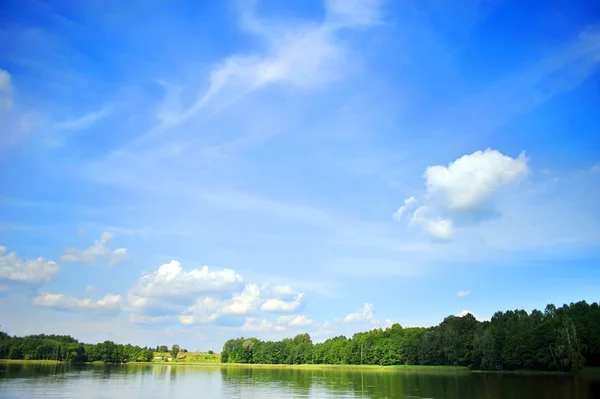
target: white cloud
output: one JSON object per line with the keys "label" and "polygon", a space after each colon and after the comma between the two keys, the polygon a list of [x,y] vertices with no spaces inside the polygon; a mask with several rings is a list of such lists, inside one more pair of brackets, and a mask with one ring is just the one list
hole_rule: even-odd
{"label": "white cloud", "polygon": [[289,285],[283,285],[277,284],[279,285],[275,285],[272,289],[273,294],[278,297],[283,297],[296,295],[298,293]]}
{"label": "white cloud", "polygon": [[457,317],[463,317],[469,314],[470,314],[476,319],[480,321],[489,321],[489,318],[485,318],[468,310],[463,310],[463,311],[455,315]]}
{"label": "white cloud", "polygon": [[230,303],[223,308],[223,313],[228,314],[246,314],[252,311],[256,310],[260,302],[260,290],[256,284],[247,284],[244,289],[242,293],[234,294]]}
{"label": "white cloud", "polygon": [[213,323],[223,314],[223,308],[226,306],[223,301],[210,297],[203,297],[196,300],[195,304],[189,307],[185,312],[185,313],[179,316],[179,320],[182,325],[202,324]]}
{"label": "white cloud", "polygon": [[9,289],[8,285],[2,284],[0,284],[0,293],[8,292],[9,290]]}
{"label": "white cloud", "polygon": [[6,255],[6,247],[0,245],[0,279],[15,281],[26,283],[40,283],[50,281],[53,276],[58,272],[59,266],[56,262],[40,257],[36,259],[29,259],[25,260],[17,256],[17,252],[11,252]]}
{"label": "white cloud", "polygon": [[103,232],[99,240],[95,240],[93,246],[82,250],[78,250],[74,248],[67,248],[64,254],[60,256],[60,260],[64,262],[79,263],[90,265],[97,264],[98,260],[101,259],[105,260],[108,266],[113,266],[123,261],[127,258],[127,250],[124,248],[119,248],[112,250],[108,247],[115,234],[108,232]]}
{"label": "white cloud", "polygon": [[110,106],[106,106],[96,110],[88,113],[82,116],[72,119],[61,122],[56,125],[57,128],[63,130],[79,130],[86,129],[90,127],[97,122],[105,118],[111,114],[114,108]]}
{"label": "white cloud", "polygon": [[359,309],[354,313],[350,313],[343,319],[344,323],[351,323],[368,322],[374,320],[373,313],[373,305],[369,303],[365,303],[363,307]]}
{"label": "white cloud", "polygon": [[514,159],[495,150],[488,149],[484,151],[477,151],[469,155],[465,155],[453,162],[449,163],[447,167],[441,165],[431,166],[427,168],[424,175],[426,182],[428,197],[440,197],[447,208],[454,210],[467,210],[479,207],[484,204],[499,187],[513,182],[527,172],[527,160],[523,152],[519,157]]}
{"label": "white cloud", "polygon": [[261,307],[261,310],[265,312],[292,312],[296,310],[301,304],[303,293],[298,293],[294,301],[285,301],[281,299],[277,298],[268,299]]}
{"label": "white cloud", "polygon": [[281,316],[277,319],[276,324],[279,325],[293,327],[311,326],[315,324],[315,322],[303,315],[291,315],[287,316]]}
{"label": "white cloud", "polygon": [[217,111],[227,107],[254,91],[269,85],[280,84],[303,89],[314,88],[326,83],[340,79],[349,73],[355,60],[351,56],[348,46],[341,37],[342,30],[364,28],[379,23],[380,1],[332,1],[325,1],[326,17],[322,23],[262,19],[257,16],[253,7],[255,2],[239,2],[241,27],[244,31],[257,38],[263,43],[264,51],[247,54],[232,54],[219,62],[210,70],[208,89],[198,96],[198,100],[187,108],[182,110],[180,98],[182,89],[163,83],[169,93],[158,115],[162,125],[141,138],[138,143],[165,132],[167,127],[179,124],[188,120],[210,104]]}
{"label": "white cloud", "polygon": [[265,319],[262,319],[254,317],[248,317],[244,323],[241,328],[242,331],[269,331],[277,329],[273,324]]}
{"label": "white cloud", "polygon": [[470,295],[470,291],[466,290],[467,291],[459,291],[457,294],[458,297],[465,297],[469,295]]}
{"label": "white cloud", "polygon": [[128,301],[133,306],[139,308],[149,305],[151,298],[159,301],[168,301],[173,298],[182,297],[195,297],[210,292],[224,292],[231,291],[240,284],[242,280],[241,276],[234,271],[229,269],[216,270],[212,271],[206,266],[188,271],[184,271],[178,261],[172,260],[171,262],[161,265],[158,270],[142,277],[128,292]]}
{"label": "white cloud", "polygon": [[184,271],[179,262],[174,260],[160,266],[158,270],[142,277],[128,292],[128,312],[149,317],[159,317],[170,315],[177,318],[182,325],[209,324],[225,318],[229,322],[238,316],[258,314],[262,312],[292,312],[300,306],[303,295],[288,285],[268,285],[246,284],[241,292],[233,291],[242,283],[242,277],[233,270],[225,269],[212,271],[206,266],[188,271]]}
{"label": "white cloud", "polygon": [[[489,212],[491,197],[502,187],[515,182],[528,172],[527,160],[523,152],[518,158],[512,158],[494,150],[488,149],[463,156],[445,166],[441,165],[427,167],[424,176],[427,193],[424,199],[426,204],[419,207],[415,210],[409,224],[419,226],[431,237],[442,240],[447,240],[453,237],[455,233],[454,227],[456,220],[480,220],[486,211]],[[413,197],[409,197],[393,216],[398,220],[418,201]]]}
{"label": "white cloud", "polygon": [[387,328],[391,327],[394,323],[391,319],[386,319],[383,324],[383,328]]}
{"label": "white cloud", "polygon": [[44,293],[34,298],[33,303],[39,306],[48,307],[61,310],[78,311],[91,311],[103,313],[112,313],[120,311],[122,306],[122,300],[120,295],[107,294],[104,298],[98,300],[94,300],[87,298],[81,299],[68,295],[60,294]]}
{"label": "white cloud", "polygon": [[454,234],[453,222],[449,219],[445,219],[438,216],[432,216],[432,211],[430,207],[426,206],[421,206],[415,210],[409,224],[419,226],[433,238],[441,240],[446,240],[451,238]]}
{"label": "white cloud", "polygon": [[451,238],[454,234],[453,226],[451,220],[443,219],[438,219],[436,220],[427,220],[425,223],[425,229],[429,235],[435,238],[442,239],[447,239]]}
{"label": "white cloud", "polygon": [[[241,293],[233,293],[231,299],[225,300],[209,296],[202,297],[197,299],[194,305],[190,306],[179,318],[180,322],[185,325],[212,323],[226,316],[234,316],[273,312],[292,312],[300,306],[303,293],[298,293],[289,286],[276,286],[272,289],[265,285],[261,290],[256,284],[247,284]],[[295,295],[294,301],[286,301],[282,299],[291,295]]]}
{"label": "white cloud", "polygon": [[261,55],[235,55],[228,58],[211,72],[211,84],[203,99],[208,100],[218,92],[234,87],[239,96],[268,84],[283,83],[300,87],[309,87],[339,78],[346,73],[348,58],[345,47],[338,36],[341,29],[372,25],[377,22],[379,15],[379,3],[374,1],[355,1],[351,2],[325,1],[327,18],[320,24],[291,25],[277,21],[266,21],[258,19],[251,8],[243,9],[242,18],[243,28],[248,32],[264,40],[268,52]]}
{"label": "white cloud", "polygon": [[413,196],[412,196],[404,200],[404,205],[403,205],[393,214],[393,218],[397,220],[400,220],[405,213],[410,210],[411,207],[415,205],[417,201],[415,197]]}

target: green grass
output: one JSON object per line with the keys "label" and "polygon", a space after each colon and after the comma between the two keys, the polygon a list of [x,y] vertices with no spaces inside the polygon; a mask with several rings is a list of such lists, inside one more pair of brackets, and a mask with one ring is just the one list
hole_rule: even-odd
{"label": "green grass", "polygon": [[64,362],[55,360],[33,360],[13,359],[0,359],[0,363],[24,364],[44,364],[51,365],[60,364],[64,364]]}
{"label": "green grass", "polygon": [[170,365],[183,366],[206,367],[241,368],[268,369],[291,369],[314,370],[361,370],[384,371],[406,371],[429,372],[469,372],[470,368],[457,366],[430,366],[408,365],[383,366],[375,365],[349,365],[309,364],[290,365],[282,364],[252,364],[209,362],[195,362],[191,360],[186,362],[182,360],[176,361],[175,360],[170,362],[160,361],[128,363],[130,365],[155,365],[159,366]]}
{"label": "green grass", "polygon": [[[187,357],[184,359],[174,359],[168,363],[180,363],[215,364],[219,364],[221,361],[221,354],[210,354],[202,352],[187,352],[185,353],[179,353],[179,356],[185,355]],[[153,356],[163,356],[166,358],[172,357],[170,353],[166,352],[155,352]],[[162,360],[153,360],[152,364],[153,363],[167,363],[166,361]]]}

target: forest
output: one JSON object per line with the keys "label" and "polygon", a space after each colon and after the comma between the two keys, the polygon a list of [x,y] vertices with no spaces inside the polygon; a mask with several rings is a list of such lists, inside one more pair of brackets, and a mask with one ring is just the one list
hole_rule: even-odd
{"label": "forest", "polygon": [[138,346],[116,344],[111,341],[94,344],[85,344],[69,336],[59,335],[32,335],[24,337],[12,337],[0,331],[0,359],[37,360],[52,360],[75,363],[82,362],[97,362],[114,363],[152,361],[153,357],[153,348],[142,348]]}
{"label": "forest", "polygon": [[399,323],[385,329],[375,329],[355,334],[350,338],[338,336],[314,345],[308,333],[274,342],[250,338],[229,339],[224,345],[222,352],[222,363],[286,364],[409,365],[454,366],[464,366],[473,369],[492,371],[513,370],[576,371],[588,366],[600,366],[600,308],[597,302],[590,304],[582,301],[558,308],[553,305],[547,305],[544,311],[533,310],[530,314],[523,310],[496,312],[490,321],[479,322],[470,313],[462,317],[448,316],[437,326],[426,328],[403,328]]}

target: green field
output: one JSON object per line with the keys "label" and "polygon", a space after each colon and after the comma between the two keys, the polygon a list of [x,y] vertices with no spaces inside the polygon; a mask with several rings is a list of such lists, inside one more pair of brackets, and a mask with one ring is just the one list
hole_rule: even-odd
{"label": "green field", "polygon": [[[337,365],[323,364],[298,364],[294,365],[280,364],[254,364],[232,363],[220,363],[220,359],[219,355],[198,354],[200,356],[191,356],[181,360],[165,361],[155,360],[151,362],[128,363],[131,365],[164,365],[171,364],[183,366],[198,366],[238,368],[300,369],[307,370],[326,370],[330,369],[339,370],[361,370],[384,371],[408,371],[431,372],[469,372],[470,368],[458,366],[430,366],[408,365],[383,366],[375,365],[345,365],[341,364]],[[217,362],[213,359],[219,359]],[[163,356],[161,354],[156,356]]]}
{"label": "green field", "polygon": [[23,364],[33,364],[50,365],[63,364],[64,362],[53,360],[32,360],[12,359],[0,359],[0,363],[4,363]]}
{"label": "green field", "polygon": [[[179,353],[178,356],[185,356],[185,359],[174,359],[167,363],[189,363],[210,364],[217,364],[221,362],[221,354],[210,354],[202,352],[187,352],[185,353]],[[168,358],[172,357],[170,353],[166,352],[155,352],[154,357],[161,356]],[[164,360],[153,360],[152,363],[166,363],[168,362]]]}

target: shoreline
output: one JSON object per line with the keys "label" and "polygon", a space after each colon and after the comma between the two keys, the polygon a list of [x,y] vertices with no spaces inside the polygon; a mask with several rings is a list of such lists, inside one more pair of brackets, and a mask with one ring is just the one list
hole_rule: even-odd
{"label": "shoreline", "polygon": [[35,360],[13,359],[0,359],[0,363],[15,364],[30,364],[51,365],[56,365],[69,364],[67,363],[62,361],[54,360]]}
{"label": "shoreline", "polygon": [[185,366],[209,368],[239,368],[262,369],[277,369],[300,370],[330,370],[351,371],[356,370],[379,371],[391,371],[434,372],[438,373],[443,372],[459,373],[472,372],[469,368],[461,366],[432,366],[410,365],[394,365],[390,366],[370,365],[359,365],[301,364],[290,365],[288,364],[258,364],[236,363],[203,363],[181,362],[136,362],[123,364],[132,366],[139,365],[162,366]]}
{"label": "shoreline", "polygon": [[293,365],[283,364],[257,364],[235,363],[212,363],[190,362],[144,362],[110,363],[93,362],[79,363],[70,363],[53,360],[0,359],[0,364],[12,364],[59,365],[70,365],[119,366],[127,367],[136,366],[152,366],[161,367],[168,366],[198,368],[231,368],[295,370],[328,370],[351,371],[404,372],[437,373],[461,373],[531,375],[563,375],[568,376],[580,374],[600,374],[600,368],[596,367],[585,368],[577,372],[542,371],[538,370],[473,370],[463,366],[437,366],[415,365],[397,365],[385,366],[375,365],[311,364],[297,364]]}

